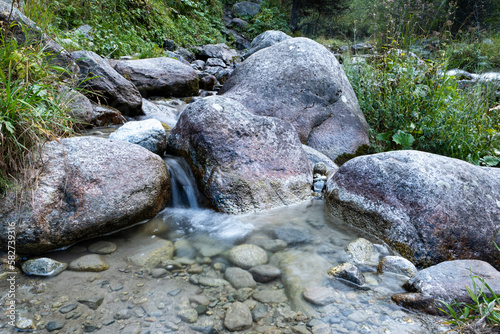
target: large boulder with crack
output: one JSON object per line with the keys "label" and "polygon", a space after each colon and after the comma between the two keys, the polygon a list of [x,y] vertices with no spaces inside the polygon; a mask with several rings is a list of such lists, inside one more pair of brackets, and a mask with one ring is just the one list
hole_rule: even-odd
{"label": "large boulder with crack", "polygon": [[354,153],[358,147],[368,143],[368,126],[359,106],[354,92],[339,62],[325,47],[307,38],[291,38],[261,50],[247,58],[232,74],[221,90],[223,95],[240,102],[251,112],[257,115],[276,117],[290,122],[296,129],[302,142],[326,155],[333,160],[342,153]]}
{"label": "large boulder with crack", "polygon": [[340,219],[375,236],[384,241],[399,253],[419,266],[429,266],[449,259],[481,259],[500,269],[500,252],[495,249],[494,242],[500,244],[500,169],[479,167],[459,160],[433,154],[416,151],[395,151],[358,157],[345,163],[327,183],[327,208],[332,219]]}
{"label": "large boulder with crack", "polygon": [[115,70],[111,66],[108,61],[91,51],[77,51],[70,54],[76,62],[80,71],[78,77],[80,88],[87,89],[89,97],[98,102],[101,102],[117,109],[124,115],[129,116],[142,115],[142,97],[138,89]]}
{"label": "large boulder with crack", "polygon": [[189,65],[184,64],[178,60],[166,57],[160,57],[158,58],[114,61],[112,64],[115,70],[133,83],[144,97],[152,96],[179,97],[184,97],[197,95],[199,87],[199,81],[197,72]]}
{"label": "large boulder with crack", "polygon": [[0,245],[5,251],[8,235],[8,223],[14,223],[16,232],[16,248],[18,253],[38,253],[67,246],[79,241],[115,231],[153,217],[165,206],[169,199],[170,181],[165,163],[159,156],[138,145],[94,137],[74,137],[46,143],[43,147],[39,158],[27,175],[28,185],[18,186],[18,191],[11,190],[0,202]]}
{"label": "large boulder with crack", "polygon": [[244,106],[233,100],[224,97],[214,96],[196,101],[185,109],[169,136],[167,152],[184,157],[192,169],[202,191],[210,200],[212,205],[219,211],[233,214],[256,211],[291,204],[308,199],[311,193],[312,173],[310,164],[295,131],[291,125],[276,118],[258,116],[248,112]]}

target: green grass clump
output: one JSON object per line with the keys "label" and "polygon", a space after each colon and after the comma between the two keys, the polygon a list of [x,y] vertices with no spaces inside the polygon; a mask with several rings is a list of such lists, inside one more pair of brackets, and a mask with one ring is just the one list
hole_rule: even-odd
{"label": "green grass clump", "polygon": [[464,39],[461,42],[452,44],[446,51],[446,56],[448,59],[448,69],[457,68],[476,73],[488,71],[500,71],[500,34],[498,34],[489,38],[482,38],[479,40],[471,41],[469,37]]}
{"label": "green grass clump", "polygon": [[50,56],[44,52],[42,46],[36,43],[19,45],[14,38],[10,38],[8,31],[0,30],[0,193],[4,192],[14,176],[22,170],[30,153],[37,146],[48,140],[52,140],[72,132],[72,120],[66,115],[66,103],[58,92],[57,86],[60,82],[59,78],[63,69],[49,64]]}
{"label": "green grass clump", "polygon": [[[452,325],[461,333],[492,333],[491,329],[496,329],[500,333],[500,295],[496,295],[492,288],[488,285],[482,277],[475,275],[471,273],[471,277],[473,288],[465,287],[472,302],[468,303],[455,301],[450,304],[440,300],[440,302],[444,308],[437,308],[449,317],[449,320],[445,322]],[[500,248],[495,244],[496,248],[500,251]]]}
{"label": "green grass clump", "polygon": [[[221,33],[224,27],[222,20],[222,3],[217,0],[107,0],[100,1],[90,0],[61,0],[46,2],[54,13],[53,25],[57,28],[56,33],[62,37],[69,38],[76,42],[79,48],[93,51],[103,56],[116,58],[121,56],[138,54],[139,58],[159,56],[163,54],[162,46],[166,38],[172,40],[179,46],[191,46],[225,41]],[[84,23],[93,27],[91,40],[73,30]]]}
{"label": "green grass clump", "polygon": [[393,50],[384,56],[376,57],[370,62],[360,65],[353,64],[347,59],[345,63],[345,70],[359,100],[359,104],[370,126],[372,138],[380,151],[400,149],[415,149],[461,159],[475,164],[496,165],[500,160],[500,113],[489,110],[497,103],[494,94],[486,87],[479,85],[460,89],[456,78],[442,76],[446,64],[437,62],[419,65],[416,58],[410,56],[405,52]]}

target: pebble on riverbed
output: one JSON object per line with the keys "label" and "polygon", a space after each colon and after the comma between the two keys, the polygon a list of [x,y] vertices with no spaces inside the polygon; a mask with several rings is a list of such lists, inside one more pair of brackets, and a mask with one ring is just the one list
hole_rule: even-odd
{"label": "pebble on riverbed", "polygon": [[331,268],[328,272],[329,275],[334,277],[343,279],[353,283],[359,286],[365,285],[365,277],[358,268],[354,265],[350,263],[345,263]]}
{"label": "pebble on riverbed", "polygon": [[253,322],[252,321],[252,315],[249,308],[245,304],[238,302],[233,302],[229,307],[226,313],[224,320],[224,325],[228,330],[233,331],[239,331],[247,329],[251,327]]}
{"label": "pebble on riverbed", "polygon": [[88,250],[92,253],[100,254],[103,255],[110,254],[116,251],[117,247],[114,243],[107,241],[99,241],[92,244],[88,247]]}
{"label": "pebble on riverbed", "polygon": [[252,267],[268,263],[268,257],[266,251],[259,247],[255,245],[251,244],[244,244],[235,247],[230,250],[228,255],[230,262],[239,267],[245,269],[249,269]]}
{"label": "pebble on riverbed", "polygon": [[97,272],[107,270],[109,266],[103,259],[100,255],[92,254],[89,255],[85,255],[71,262],[68,267],[70,270],[77,271],[84,271]]}
{"label": "pebble on riverbed", "polygon": [[68,265],[66,263],[62,263],[49,258],[43,257],[45,258],[34,259],[26,261],[22,265],[22,269],[27,275],[46,276],[55,276],[57,275],[66,269]]}

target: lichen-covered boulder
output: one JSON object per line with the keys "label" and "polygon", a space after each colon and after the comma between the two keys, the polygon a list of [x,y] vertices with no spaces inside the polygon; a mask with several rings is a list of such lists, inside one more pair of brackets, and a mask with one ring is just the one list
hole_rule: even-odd
{"label": "lichen-covered boulder", "polygon": [[77,51],[70,54],[76,62],[80,71],[78,77],[80,87],[88,90],[88,95],[96,101],[104,103],[119,110],[123,115],[134,116],[142,114],[142,99],[141,95],[135,86],[118,73],[115,69],[112,68],[108,61],[91,51]]}
{"label": "lichen-covered boulder", "polygon": [[276,117],[289,122],[295,127],[302,143],[308,145],[326,155],[333,160],[342,153],[354,153],[359,146],[368,144],[368,126],[359,106],[354,92],[339,62],[325,47],[307,38],[291,38],[256,52],[239,65],[222,88],[220,93],[241,103],[251,112],[257,115]]}
{"label": "lichen-covered boulder", "polygon": [[198,91],[199,85],[198,75],[192,67],[172,58],[163,57],[157,58],[114,61],[112,64],[115,70],[133,83],[144,97],[157,96],[174,97],[184,97],[196,95]]}
{"label": "lichen-covered boulder", "polygon": [[109,233],[153,217],[168,203],[170,186],[169,175],[164,161],[157,155],[140,146],[128,143],[93,137],[73,137],[45,144],[38,159],[27,177],[29,182],[18,187],[18,192],[11,190],[0,202],[0,245],[5,251],[8,235],[7,231],[9,222],[16,222],[16,249],[18,253],[38,253],[71,245],[76,242]]}
{"label": "lichen-covered boulder", "polygon": [[451,259],[481,259],[500,269],[500,252],[495,249],[493,242],[500,244],[500,170],[475,166],[460,160],[412,150],[413,151],[397,151],[357,157],[345,163],[327,183],[326,206],[332,219],[341,219],[348,224],[361,229],[383,240],[402,255],[418,266],[427,266]]}
{"label": "lichen-covered boulder", "polygon": [[213,96],[196,101],[185,109],[169,136],[167,153],[184,157],[192,169],[201,190],[217,210],[228,213],[239,213],[256,211],[295,203],[310,198],[312,179],[312,170],[306,155],[302,148],[296,132],[291,125],[276,118],[258,116],[248,112],[244,106],[233,100],[218,96]]}

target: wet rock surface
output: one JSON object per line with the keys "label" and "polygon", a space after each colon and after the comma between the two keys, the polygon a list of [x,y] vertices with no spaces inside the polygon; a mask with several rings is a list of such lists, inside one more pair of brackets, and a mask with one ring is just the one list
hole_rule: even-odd
{"label": "wet rock surface", "polygon": [[201,190],[216,210],[228,213],[239,213],[256,211],[295,203],[308,199],[310,195],[311,177],[311,168],[294,129],[287,123],[274,118],[253,115],[241,104],[225,97],[215,96],[198,100],[186,108],[168,138],[168,153],[184,157],[190,166]]}
{"label": "wet rock surface", "polygon": [[480,259],[500,268],[500,254],[491,241],[499,242],[500,210],[499,201],[500,173],[497,169],[480,167],[459,160],[417,151],[394,151],[355,158],[344,164],[328,182],[326,200],[331,219],[340,219],[385,241],[400,254],[417,265],[427,266],[451,259]]}
{"label": "wet rock surface", "polygon": [[15,196],[21,196],[11,191],[0,203],[0,228],[2,245],[7,245],[7,222],[19,220],[16,244],[18,253],[37,253],[70,245],[77,241],[105,234],[129,226],[154,215],[164,208],[169,198],[169,177],[164,161],[158,156],[139,146],[127,143],[92,137],[75,137],[47,143],[43,148],[41,157],[34,166],[32,181],[32,191],[24,193],[25,198],[20,207]]}

